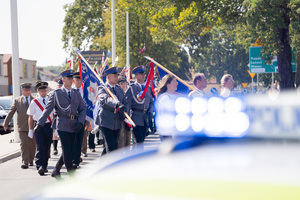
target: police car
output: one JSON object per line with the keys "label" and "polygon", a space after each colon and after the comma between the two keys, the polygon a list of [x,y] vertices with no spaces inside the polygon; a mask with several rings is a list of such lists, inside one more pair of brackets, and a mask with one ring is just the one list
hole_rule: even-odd
{"label": "police car", "polygon": [[173,139],[167,140],[156,150],[144,152],[130,152],[124,156],[123,151],[115,151],[97,161],[87,169],[68,181],[60,182],[46,189],[32,199],[124,199],[128,200],[143,199],[170,199],[174,200],[199,199],[218,199],[223,200],[234,199],[262,199],[266,200],[283,199],[300,199],[300,104],[300,95],[296,93],[289,93],[276,96],[249,96],[244,99],[234,98],[222,99],[216,98],[191,100],[182,98],[169,102],[170,108],[165,107],[162,115],[158,116],[160,121],[157,125],[162,134],[172,134]]}

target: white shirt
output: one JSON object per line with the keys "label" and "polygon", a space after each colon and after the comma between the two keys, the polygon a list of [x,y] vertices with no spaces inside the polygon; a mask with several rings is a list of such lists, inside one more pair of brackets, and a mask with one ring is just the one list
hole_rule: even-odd
{"label": "white shirt", "polygon": [[[28,104],[30,104],[30,96],[27,97],[28,101]],[[23,98],[25,103],[26,103],[26,97],[22,95]]]}
{"label": "white shirt", "polygon": [[229,96],[230,96],[231,93],[229,89],[225,87],[223,88],[222,89],[220,93],[220,96],[226,98]]}
{"label": "white shirt", "polygon": [[193,98],[198,97],[203,97],[204,96],[204,92],[198,89],[191,91],[188,96],[189,97]]}
{"label": "white shirt", "polygon": [[80,93],[82,98],[83,98],[83,90],[82,86],[79,88],[78,88],[75,86],[73,86],[73,88],[79,90]]}
{"label": "white shirt", "polygon": [[141,84],[136,81],[136,82],[139,86],[142,91],[142,84]]}
{"label": "white shirt", "polygon": [[[38,105],[34,102],[36,101],[32,101],[28,108],[27,113],[27,115],[32,115],[34,120],[37,121],[38,121],[42,114],[42,112]],[[49,101],[49,97],[47,96],[44,98],[40,97],[36,98],[39,103],[40,103],[43,108],[45,108],[48,102]],[[54,112],[55,111],[52,111],[49,116],[50,116],[51,120],[53,120]],[[43,103],[43,99],[46,99],[45,100],[46,105]],[[47,119],[46,123],[49,123],[50,122],[47,117]]]}

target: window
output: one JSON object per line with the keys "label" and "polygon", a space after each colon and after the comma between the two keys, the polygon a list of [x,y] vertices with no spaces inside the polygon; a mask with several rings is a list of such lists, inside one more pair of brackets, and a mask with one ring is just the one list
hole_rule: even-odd
{"label": "window", "polygon": [[24,78],[28,78],[27,69],[27,64],[25,64],[27,63],[23,64],[23,76]]}
{"label": "window", "polygon": [[31,69],[32,73],[32,78],[36,78],[36,66],[34,65],[32,65],[32,71]]}

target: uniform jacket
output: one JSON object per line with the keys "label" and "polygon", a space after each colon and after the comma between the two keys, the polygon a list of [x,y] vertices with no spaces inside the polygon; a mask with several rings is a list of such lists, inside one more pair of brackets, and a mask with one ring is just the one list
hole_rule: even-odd
{"label": "uniform jacket", "polygon": [[[26,114],[27,112],[28,107],[26,106],[25,101],[23,96],[21,96],[14,99],[12,106],[9,111],[4,121],[4,126],[8,126],[8,125],[16,111],[17,111],[17,123],[18,131],[29,131],[28,122],[28,115]],[[32,95],[31,97],[30,95],[30,101],[34,100],[33,99]]]}
{"label": "uniform jacket", "polygon": [[[119,118],[119,114],[114,112],[117,104],[118,104],[118,101],[125,106],[125,112],[127,109],[127,102],[124,93],[123,89],[119,86],[115,85],[116,96],[118,100],[119,101],[113,100],[106,91],[105,87],[103,86],[99,86],[99,91],[98,100],[100,104],[100,108],[97,116],[96,123],[98,125],[101,127],[110,128],[108,129],[114,130],[121,129],[122,127],[122,122]],[[107,87],[113,92],[112,88],[111,87],[108,83],[105,83],[106,88]]]}
{"label": "uniform jacket", "polygon": [[[55,113],[58,114],[53,123],[53,128],[59,131],[72,132],[74,132],[74,126],[76,122],[80,122],[84,125],[86,114],[86,107],[80,94],[78,90],[71,88],[71,100],[69,97],[66,91],[62,88],[55,90],[51,96],[50,97],[49,101],[37,123],[39,125],[44,125],[50,113],[55,109]],[[75,116],[75,119],[71,119],[72,116]],[[65,109],[69,107],[70,105],[69,109]]]}
{"label": "uniform jacket", "polygon": [[153,109],[154,111],[153,104],[153,98],[151,94],[151,88],[148,88],[147,92],[144,98],[141,102],[137,99],[137,95],[140,93],[141,89],[137,82],[131,84],[129,88],[127,90],[125,95],[128,103],[128,113],[130,113],[131,118],[137,126],[145,126],[144,121],[148,127],[149,126],[148,121],[148,117],[149,115],[153,115]]}

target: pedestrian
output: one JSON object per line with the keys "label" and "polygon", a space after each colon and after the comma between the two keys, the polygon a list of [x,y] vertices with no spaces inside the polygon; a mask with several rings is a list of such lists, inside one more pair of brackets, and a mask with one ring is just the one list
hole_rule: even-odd
{"label": "pedestrian", "polygon": [[204,97],[205,95],[204,91],[203,91],[205,87],[206,89],[207,83],[206,78],[204,74],[203,73],[199,73],[195,75],[193,81],[194,85],[196,86],[196,90],[191,91],[188,96],[190,98],[200,97]]}
{"label": "pedestrian", "polygon": [[232,75],[228,74],[225,74],[221,79],[221,86],[222,88],[220,94],[221,97],[226,98],[232,95],[231,92],[232,89],[234,85],[234,81]]}
{"label": "pedestrian", "polygon": [[134,74],[135,78],[136,81],[130,85],[126,92],[126,97],[128,104],[128,113],[131,113],[131,118],[135,124],[136,126],[132,130],[134,138],[136,143],[140,144],[140,148],[143,149],[143,144],[146,137],[146,134],[149,127],[149,114],[151,118],[153,115],[153,98],[151,95],[151,89],[148,89],[146,94],[143,100],[138,100],[137,97],[141,91],[143,91],[145,87],[144,83],[145,79],[145,67],[143,66],[138,66],[133,69],[132,72]]}
{"label": "pedestrian", "polygon": [[[130,146],[131,140],[131,129],[127,126],[125,122],[122,123],[122,128],[120,132],[120,135],[118,143],[118,148],[121,148]],[[124,95],[128,87],[126,79],[122,77],[119,77],[118,84],[123,89]]]}
{"label": "pedestrian", "polygon": [[73,171],[72,154],[73,149],[74,145],[75,136],[83,127],[86,115],[86,108],[80,94],[78,90],[71,88],[73,80],[73,70],[66,70],[61,73],[63,85],[60,89],[55,90],[51,96],[49,101],[42,115],[38,121],[34,129],[34,133],[38,132],[44,124],[52,110],[55,109],[57,116],[55,127],[59,135],[62,147],[62,154],[57,162],[51,175],[53,177],[60,176],[60,170],[64,163],[69,173]]}
{"label": "pedestrian", "polygon": [[[125,118],[124,112],[127,108],[127,101],[126,101],[123,89],[118,85],[117,86],[119,72],[117,67],[112,67],[104,71],[107,80],[105,84],[99,87],[99,91],[98,100],[100,104],[100,107],[96,122],[100,129],[102,134],[103,134],[105,147],[101,155],[108,153],[117,149],[118,147],[118,141],[123,122]],[[110,90],[112,93],[118,100],[114,100],[110,95],[107,90]],[[121,112],[120,114],[119,109]]]}
{"label": "pedestrian", "polygon": [[[158,88],[156,105],[156,113],[157,117],[156,120],[160,119],[159,118],[165,110],[175,110],[175,99],[183,95],[176,92],[178,84],[177,80],[176,80],[175,76],[171,75],[172,74],[168,74],[163,77],[161,82]],[[171,137],[169,136],[165,136],[160,133],[159,132],[161,141],[163,142],[166,139]],[[158,132],[160,131],[159,129]]]}
{"label": "pedestrian", "polygon": [[[48,172],[47,168],[48,164],[49,154],[50,149],[52,140],[53,129],[51,128],[54,114],[53,110],[48,117],[46,122],[39,132],[38,132],[34,135],[35,137],[37,149],[36,154],[36,160],[35,162],[37,170],[40,175],[44,175],[45,172]],[[48,82],[37,82],[35,87],[39,95],[39,97],[35,98],[31,103],[27,111],[29,118],[28,122],[29,130],[28,136],[33,139],[33,131],[34,125],[38,119],[39,119],[49,100],[49,98],[47,95]]]}
{"label": "pedestrian", "polygon": [[21,90],[22,96],[15,98],[11,107],[4,121],[3,126],[4,130],[6,131],[9,123],[13,117],[13,116],[17,110],[17,124],[18,130],[14,130],[19,132],[19,134],[21,150],[22,162],[21,168],[23,169],[27,169],[28,165],[33,166],[33,162],[35,155],[36,147],[36,143],[34,138],[29,138],[28,135],[29,128],[28,127],[28,119],[27,110],[31,101],[33,100],[33,96],[31,96],[31,83],[22,83],[21,86]]}
{"label": "pedestrian", "polygon": [[[84,125],[80,131],[75,135],[75,140],[73,152],[72,154],[74,166],[72,167],[77,168],[78,168],[80,164],[80,161],[82,161],[81,157],[81,153],[85,156],[83,157],[87,157],[87,131],[85,131],[85,122]],[[75,72],[73,75],[73,88],[76,90],[78,90],[81,96],[82,99],[83,97],[83,89],[81,83],[80,72]]]}

